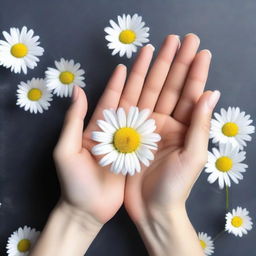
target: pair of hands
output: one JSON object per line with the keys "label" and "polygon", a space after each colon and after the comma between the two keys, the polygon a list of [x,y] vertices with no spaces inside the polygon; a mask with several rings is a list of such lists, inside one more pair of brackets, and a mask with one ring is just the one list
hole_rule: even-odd
{"label": "pair of hands", "polygon": [[[62,191],[62,202],[101,226],[114,216],[123,203],[128,213],[139,229],[143,225],[150,222],[157,213],[168,213],[184,206],[191,189],[207,159],[207,152],[210,121],[213,110],[220,96],[218,91],[204,91],[211,59],[211,53],[207,50],[198,51],[200,40],[195,34],[187,34],[181,43],[177,35],[168,35],[161,46],[158,55],[151,68],[149,69],[154,50],[153,45],[146,45],[140,51],[128,77],[125,65],[118,65],[114,71],[87,127],[84,130],[84,120],[87,110],[87,99],[82,89],[76,86],[74,88],[72,105],[67,112],[62,132],[53,154],[57,169]],[[159,148],[155,155],[155,159],[147,169],[144,165],[141,173],[130,176],[116,175],[110,172],[107,167],[101,167],[90,151],[95,144],[91,139],[91,132],[97,130],[96,120],[103,119],[102,111],[105,109],[123,107],[126,111],[131,106],[137,106],[141,109],[148,108],[152,111],[151,118],[155,119],[157,126],[156,132],[160,134],[162,139],[159,144]]]}

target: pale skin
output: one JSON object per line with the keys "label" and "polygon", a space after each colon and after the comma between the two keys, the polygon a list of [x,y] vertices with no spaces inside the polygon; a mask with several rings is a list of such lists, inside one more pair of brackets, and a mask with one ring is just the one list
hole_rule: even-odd
{"label": "pale skin", "polygon": [[[123,203],[129,215],[134,222],[147,248],[149,255],[154,256],[158,255],[165,256],[169,255],[190,256],[193,250],[193,255],[200,256],[204,255],[196,233],[187,215],[185,204],[191,190],[207,159],[207,151],[211,114],[221,94],[217,91],[204,91],[211,59],[211,53],[207,50],[198,51],[200,40],[196,35],[190,33],[185,36],[181,43],[177,35],[168,35],[165,39],[154,62],[149,70],[154,50],[151,44],[141,48],[128,77],[125,65],[118,65],[115,69],[98,104],[88,125],[84,128],[84,120],[87,110],[87,101],[86,96],[82,89],[78,87],[74,88],[72,105],[67,113],[60,138],[53,154],[61,187],[62,195],[51,215],[38,241],[31,252],[31,256],[84,255],[90,245],[104,224],[114,216]],[[158,150],[155,154],[155,159],[147,169],[144,165],[141,172],[132,176],[115,175],[109,171],[109,167],[100,167],[97,162],[100,158],[96,158],[89,152],[95,143],[91,139],[91,132],[99,129],[96,124],[96,120],[103,119],[103,109],[123,107],[126,111],[131,106],[137,106],[141,109],[148,108],[152,111],[151,118],[156,119],[157,131],[161,136]]]}

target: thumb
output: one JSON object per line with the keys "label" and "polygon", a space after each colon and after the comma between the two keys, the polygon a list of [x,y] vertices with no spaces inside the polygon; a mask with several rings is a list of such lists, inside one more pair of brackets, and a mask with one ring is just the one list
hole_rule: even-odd
{"label": "thumb", "polygon": [[84,119],[86,115],[87,111],[87,99],[85,94],[83,90],[78,86],[74,86],[73,89],[72,99],[72,103],[67,112],[65,118],[64,123],[60,137],[56,147],[56,151],[58,151],[62,154],[65,153],[69,154],[72,153],[76,153],[80,151],[82,147],[82,139],[84,123]]}
{"label": "thumb", "polygon": [[193,155],[199,162],[204,164],[207,154],[208,150],[208,146],[210,126],[211,119],[212,113],[219,99],[220,95],[220,91],[207,91],[201,96],[196,105],[193,112],[190,126],[187,133],[185,141],[184,149],[189,155]]}

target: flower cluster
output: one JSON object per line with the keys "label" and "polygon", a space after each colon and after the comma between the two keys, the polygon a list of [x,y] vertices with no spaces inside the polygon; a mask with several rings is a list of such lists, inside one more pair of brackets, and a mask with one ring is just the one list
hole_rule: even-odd
{"label": "flower cluster", "polygon": [[[228,188],[231,187],[231,182],[237,184],[243,179],[243,175],[248,167],[244,162],[246,158],[246,153],[244,149],[247,145],[247,142],[252,140],[251,134],[255,132],[255,128],[252,124],[252,122],[250,115],[248,115],[238,107],[230,107],[226,110],[222,108],[219,113],[214,113],[214,118],[211,122],[210,137],[213,143],[217,144],[217,146],[212,148],[212,152],[208,152],[208,161],[205,167],[205,172],[209,173],[208,180],[209,183],[213,183],[218,180],[219,189],[226,187],[226,210],[227,212],[225,217],[226,221],[225,228],[224,230],[236,236],[242,237],[243,235],[248,233],[252,228],[253,223],[246,208],[239,207],[229,210],[229,197]],[[206,255],[211,255],[214,250],[214,245],[211,237],[204,233],[199,233],[198,236]]]}
{"label": "flower cluster", "polygon": [[[53,94],[62,97],[66,97],[71,96],[74,84],[83,88],[85,85],[83,76],[85,72],[80,68],[80,64],[73,61],[75,60],[66,60],[62,57],[59,61],[55,61],[55,68],[48,67],[45,73],[45,78],[33,78],[25,82],[20,82],[17,89],[17,105],[18,105],[31,113],[43,113],[44,110],[48,110]],[[22,73],[27,74],[27,69],[34,69],[39,61],[38,57],[43,55],[44,49],[39,46],[39,36],[35,36],[32,29],[28,30],[25,26],[20,30],[17,28],[11,28],[10,33],[3,31],[4,40],[0,40],[0,65],[10,69],[15,73]]]}
{"label": "flower cluster", "polygon": [[[22,81],[18,86],[17,93],[17,105],[32,113],[42,113],[49,108],[53,93],[60,97],[67,97],[72,95],[73,86],[76,85],[81,87],[85,87],[84,78],[84,70],[80,68],[80,64],[73,61],[75,60],[66,60],[62,57],[59,61],[55,61],[55,68],[48,67],[43,78],[33,78],[26,82]],[[39,61],[39,57],[43,55],[44,49],[40,46],[39,36],[35,35],[33,30],[23,26],[21,30],[17,28],[10,28],[10,32],[3,31],[2,33],[5,40],[0,40],[0,65],[10,69],[13,73],[22,73],[27,74],[28,69],[34,69],[37,65]],[[105,37],[108,42],[107,47],[112,50],[112,55],[119,53],[120,57],[125,55],[131,59],[132,53],[136,52],[138,47],[149,41],[149,28],[145,26],[145,22],[142,21],[142,17],[137,14],[132,15],[124,15],[117,17],[118,22],[110,21],[111,26],[104,29],[107,34]]]}

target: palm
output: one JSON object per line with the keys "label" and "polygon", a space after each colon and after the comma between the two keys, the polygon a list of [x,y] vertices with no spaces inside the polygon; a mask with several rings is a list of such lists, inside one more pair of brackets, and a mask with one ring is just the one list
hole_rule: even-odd
{"label": "palm", "polygon": [[92,146],[96,144],[90,139],[91,129],[96,130],[97,127],[89,129],[84,130],[83,143],[82,150],[77,160],[77,165],[80,167],[77,171],[77,177],[74,177],[75,183],[78,179],[81,183],[81,189],[79,193],[83,202],[82,204],[86,205],[87,208],[90,203],[90,208],[96,218],[102,222],[105,222],[111,218],[117,211],[123,203],[123,194],[125,182],[125,177],[121,176],[114,175],[108,171],[108,167],[101,167],[98,163],[98,159],[91,155],[90,151],[91,151]]}
{"label": "palm", "polygon": [[185,170],[181,158],[187,127],[183,124],[168,115],[159,114],[154,112],[151,117],[156,120],[157,126],[157,132],[161,135],[161,139],[158,150],[155,155],[155,159],[148,168],[144,167],[141,174],[138,174],[133,177],[128,177],[126,182],[125,197],[125,205],[132,219],[137,220],[142,218],[144,207],[150,207],[151,204],[163,208],[167,209],[170,205],[174,205],[180,198],[186,196],[186,195],[181,194],[187,191],[186,187],[190,186],[190,181],[186,179]]}
{"label": "palm", "polygon": [[[72,158],[72,161],[69,168],[66,163],[65,169],[73,169],[72,175],[69,175],[65,180],[65,191],[68,191],[66,196],[71,204],[79,208],[84,211],[89,211],[98,220],[103,223],[109,220],[117,211],[123,203],[124,177],[112,175],[106,168],[100,167],[95,159],[91,155],[87,148],[83,148],[80,153]],[[75,162],[76,168],[73,168]]]}

